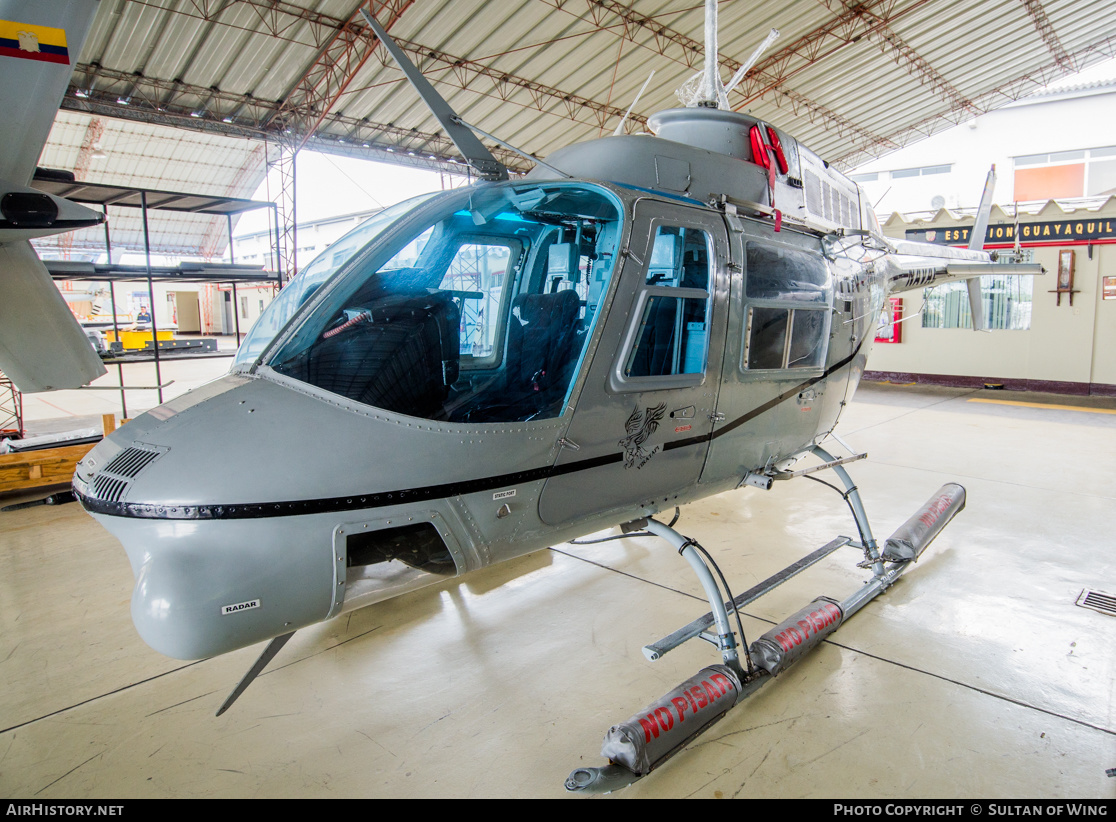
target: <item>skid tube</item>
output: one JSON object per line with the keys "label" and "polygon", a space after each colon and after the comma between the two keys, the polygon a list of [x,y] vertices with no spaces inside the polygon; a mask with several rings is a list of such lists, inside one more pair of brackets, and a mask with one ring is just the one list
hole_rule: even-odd
{"label": "skid tube", "polygon": [[[890,587],[965,505],[965,488],[948,482],[885,541],[881,551],[873,538],[855,486],[840,464],[832,466],[844,484],[860,533],[865,560],[861,565],[872,570],[872,577],[852,595],[840,601],[820,596],[753,642],[744,654],[747,665],[742,665],[728,615],[851,540],[842,537],[729,602],[724,602],[709,570],[694,548],[696,542],[651,519],[630,525],[646,529],[672,543],[698,574],[712,609],[709,614],[644,649],[649,659],[655,659],[688,639],[698,635],[719,647],[723,663],[706,667],[627,720],[608,729],[600,753],[610,761],[605,767],[580,767],[571,772],[564,785],[568,791],[595,794],[617,791],[643,778],[720,720],[728,711],[805,656],[871,600]],[[818,456],[831,462],[833,458],[818,448]]]}

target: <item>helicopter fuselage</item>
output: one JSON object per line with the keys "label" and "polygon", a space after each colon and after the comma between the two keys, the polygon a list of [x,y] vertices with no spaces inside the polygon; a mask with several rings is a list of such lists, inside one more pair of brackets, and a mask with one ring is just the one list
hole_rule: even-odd
{"label": "helicopter fuselage", "polygon": [[[233,650],[416,588],[734,487],[804,451],[833,428],[862,374],[887,287],[870,251],[858,245],[835,253],[822,230],[714,200],[623,182],[533,178],[449,192],[396,208],[375,230],[333,246],[334,267],[313,264],[283,292],[293,295],[246,338],[231,374],[138,417],[105,439],[79,467],[73,484],[81,503],[124,544],[136,577],[132,619],[146,642],[166,655],[193,660]],[[660,140],[660,156],[710,152]],[[214,454],[231,470],[214,470]]]}

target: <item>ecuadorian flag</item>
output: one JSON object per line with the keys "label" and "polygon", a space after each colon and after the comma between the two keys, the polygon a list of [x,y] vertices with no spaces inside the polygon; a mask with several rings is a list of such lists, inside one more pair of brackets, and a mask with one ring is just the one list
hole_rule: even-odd
{"label": "ecuadorian flag", "polygon": [[0,20],[0,56],[37,60],[68,65],[69,61],[65,29]]}

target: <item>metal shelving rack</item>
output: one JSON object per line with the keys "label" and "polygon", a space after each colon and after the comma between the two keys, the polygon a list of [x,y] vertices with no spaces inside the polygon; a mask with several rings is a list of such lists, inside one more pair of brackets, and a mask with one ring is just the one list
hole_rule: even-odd
{"label": "metal shelving rack", "polygon": [[[228,284],[232,286],[233,314],[238,343],[241,337],[239,313],[236,309],[236,285],[267,283],[282,287],[283,281],[276,242],[272,242],[273,272],[268,272],[261,266],[243,266],[235,264],[232,247],[233,216],[255,209],[270,208],[276,239],[279,235],[277,206],[272,202],[148,189],[76,181],[68,174],[39,169],[31,185],[42,191],[87,205],[100,205],[107,217],[109,206],[141,209],[144,241],[145,265],[138,266],[61,261],[43,261],[55,281],[91,281],[108,283],[113,311],[113,327],[119,340],[114,283],[146,281],[152,310],[151,328],[153,348],[151,357],[109,358],[105,363],[117,365],[123,417],[128,417],[122,366],[126,362],[154,362],[160,404],[163,400],[160,350],[157,340],[157,322],[155,316],[154,282],[163,282]],[[227,218],[230,263],[181,263],[176,266],[152,266],[150,235],[147,216],[149,210],[165,210],[196,214],[223,215]],[[112,246],[108,220],[104,224],[104,241],[108,260],[112,259]]]}

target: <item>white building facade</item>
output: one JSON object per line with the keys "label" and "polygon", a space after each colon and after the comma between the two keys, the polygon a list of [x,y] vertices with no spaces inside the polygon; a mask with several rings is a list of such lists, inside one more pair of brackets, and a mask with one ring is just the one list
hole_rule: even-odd
{"label": "white building facade", "polygon": [[892,342],[876,344],[867,364],[866,378],[976,387],[987,385],[1062,393],[1116,396],[1116,82],[1106,81],[1050,91],[995,111],[858,168],[852,174],[875,204],[888,236],[965,247],[989,167],[995,164],[998,178],[985,249],[1011,251],[1017,236],[1024,251],[1047,269],[1044,277],[982,277],[989,333],[973,333],[963,286],[943,286],[898,297],[904,317],[900,332],[885,334]]}
{"label": "white building facade", "polygon": [[1016,202],[1116,195],[1116,80],[1049,91],[990,112],[959,126],[860,166],[849,175],[864,188],[881,219],[894,212],[907,214],[977,206],[988,170],[994,164],[997,170],[996,202],[1006,207]]}

